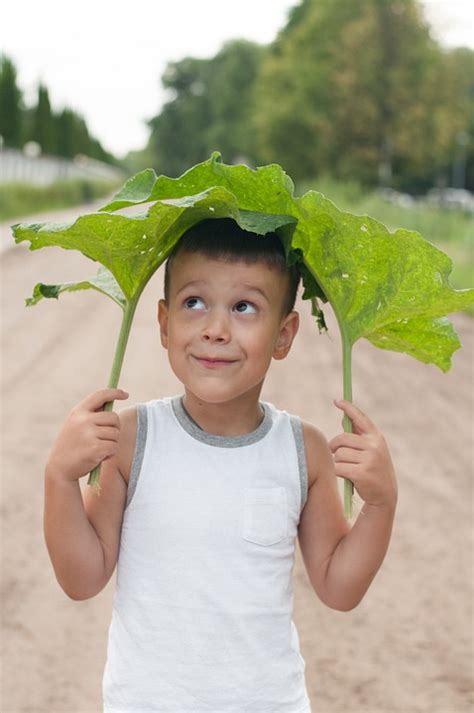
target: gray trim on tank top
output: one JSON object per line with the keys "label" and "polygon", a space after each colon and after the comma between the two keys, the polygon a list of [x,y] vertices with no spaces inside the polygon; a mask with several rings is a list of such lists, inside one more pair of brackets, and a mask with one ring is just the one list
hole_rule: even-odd
{"label": "gray trim on tank top", "polygon": [[301,420],[297,415],[289,415],[291,425],[296,445],[300,479],[301,503],[301,511],[306,503],[308,488],[308,478],[303,434]]}
{"label": "gray trim on tank top", "polygon": [[226,436],[213,434],[209,433],[202,429],[190,415],[184,406],[183,400],[183,396],[177,396],[171,399],[171,403],[176,417],[180,424],[187,433],[197,440],[209,445],[228,448],[240,447],[250,445],[259,441],[270,431],[272,424],[272,418],[270,409],[265,402],[260,402],[264,415],[263,419],[254,431],[245,434],[233,436]]}
{"label": "gray trim on tank top", "polygon": [[135,492],[144,456],[147,433],[148,425],[148,418],[146,404],[139,403],[137,406],[137,424],[135,449],[129,476],[125,509],[129,506]]}
{"label": "gray trim on tank top", "polygon": [[[224,447],[238,447],[252,444],[258,441],[268,433],[272,425],[272,417],[270,407],[264,402],[259,402],[264,412],[264,418],[256,429],[250,433],[234,436],[225,436],[208,433],[202,429],[186,410],[183,403],[183,396],[176,396],[170,400],[173,410],[178,421],[187,433],[196,439],[209,445]],[[129,476],[128,487],[125,509],[129,506],[135,492],[143,460],[147,435],[148,421],[146,404],[140,402],[137,406],[137,421],[136,444]],[[289,415],[296,446],[300,481],[301,503],[301,511],[306,501],[308,484],[305,451],[301,422],[298,416]]]}

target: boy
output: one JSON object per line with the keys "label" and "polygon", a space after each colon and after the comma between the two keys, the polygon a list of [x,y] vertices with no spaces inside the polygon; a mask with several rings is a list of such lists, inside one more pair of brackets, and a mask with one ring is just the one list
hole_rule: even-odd
{"label": "boy", "polygon": [[[313,589],[327,606],[347,612],[360,602],[381,564],[389,543],[397,498],[395,474],[384,438],[367,416],[343,400],[335,404],[353,419],[353,434],[339,434],[329,444],[317,428],[258,398],[271,360],[288,356],[300,320],[294,307],[299,277],[295,267],[288,268],[279,238],[272,233],[263,237],[242,231],[230,218],[202,222],[183,235],[166,263],[164,296],[157,305],[161,339],[174,372],[184,386],[184,396],[159,398],[115,413],[101,411],[105,402],[129,397],[119,389],[102,389],[91,394],[72,409],[49,454],[45,475],[45,538],[59,584],[71,598],[79,600],[95,596],[108,583],[118,559],[117,581],[103,684],[104,712],[217,713],[310,713],[304,678],[304,665],[292,616],[292,576],[296,534]],[[344,518],[335,476],[350,476],[365,503],[352,529]],[[101,461],[101,497],[96,497],[87,488],[83,500],[78,481]]]}

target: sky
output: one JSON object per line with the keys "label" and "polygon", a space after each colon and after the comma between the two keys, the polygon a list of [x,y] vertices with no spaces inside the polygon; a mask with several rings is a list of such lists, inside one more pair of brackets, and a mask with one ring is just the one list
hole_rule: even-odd
{"label": "sky", "polygon": [[[168,61],[177,61],[186,56],[213,57],[227,39],[243,38],[265,44],[271,42],[285,23],[288,11],[299,0],[243,0],[228,2],[221,0],[136,0],[132,3],[89,0],[73,3],[55,0],[31,3],[8,2],[3,10],[0,25],[0,50],[12,59],[17,69],[17,81],[27,105],[35,104],[38,82],[42,81],[48,88],[53,111],[59,111],[66,106],[82,114],[91,133],[100,140],[105,149],[120,157],[145,146],[149,132],[145,122],[158,113],[167,96],[159,81]],[[445,47],[465,45],[474,48],[474,3],[470,0],[425,0],[423,4],[434,35]]]}

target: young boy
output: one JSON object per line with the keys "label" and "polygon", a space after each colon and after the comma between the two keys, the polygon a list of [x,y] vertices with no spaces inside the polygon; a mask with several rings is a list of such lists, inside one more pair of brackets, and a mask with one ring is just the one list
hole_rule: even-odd
{"label": "young boy", "polygon": [[[103,688],[105,713],[310,713],[304,678],[304,664],[292,615],[292,573],[297,535],[312,588],[327,606],[347,612],[361,601],[384,558],[389,543],[397,498],[395,473],[383,435],[360,409],[345,401],[335,402],[353,421],[353,434],[339,434],[329,444],[319,429],[259,398],[270,361],[288,356],[300,320],[294,306],[299,277],[295,267],[288,269],[280,239],[272,233],[263,237],[244,232],[230,218],[199,223],[182,237],[166,263],[164,297],[157,305],[161,339],[173,371],[183,384],[184,395],[152,400],[117,413],[101,411],[105,402],[129,397],[119,389],[103,389],[90,394],[70,412],[49,454],[45,474],[45,538],[59,585],[75,601],[93,597],[104,588],[119,561]],[[365,503],[352,529],[344,517],[335,476],[349,476]],[[88,488],[82,498],[78,480],[101,461],[101,494],[98,498]]]}

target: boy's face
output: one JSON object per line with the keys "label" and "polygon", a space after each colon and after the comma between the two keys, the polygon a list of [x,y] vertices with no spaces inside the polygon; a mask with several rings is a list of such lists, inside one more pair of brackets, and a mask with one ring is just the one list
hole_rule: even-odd
{"label": "boy's face", "polygon": [[298,328],[299,318],[297,311],[282,317],[282,310],[289,277],[261,263],[251,264],[211,259],[201,254],[177,254],[171,267],[169,301],[159,300],[158,316],[162,345],[168,350],[169,362],[175,374],[185,387],[186,393],[208,403],[221,403],[241,398],[258,398],[264,379],[272,358],[283,359],[288,353]]}

